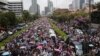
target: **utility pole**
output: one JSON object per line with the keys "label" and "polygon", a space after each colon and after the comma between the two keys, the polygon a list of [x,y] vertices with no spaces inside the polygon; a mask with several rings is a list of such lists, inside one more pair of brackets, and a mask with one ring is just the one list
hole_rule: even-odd
{"label": "utility pole", "polygon": [[91,1],[93,0],[88,0],[89,4],[89,15],[90,25],[90,29],[91,27]]}
{"label": "utility pole", "polygon": [[89,4],[89,17],[91,20],[91,0],[88,0]]}

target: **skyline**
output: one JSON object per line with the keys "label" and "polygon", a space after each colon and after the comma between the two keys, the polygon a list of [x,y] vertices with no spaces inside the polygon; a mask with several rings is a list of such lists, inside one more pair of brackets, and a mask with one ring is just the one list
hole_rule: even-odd
{"label": "skyline", "polygon": [[[70,6],[68,5],[72,3],[72,0],[58,0],[60,1],[56,0],[51,0],[53,3],[54,7],[59,8],[68,8]],[[24,10],[29,10],[29,8],[31,4],[31,0],[7,0],[10,1],[23,1],[23,6]],[[46,8],[47,4],[47,0],[37,0],[37,2],[40,6],[40,10],[43,11],[44,9],[45,6]],[[93,0],[96,2],[100,2],[100,0]]]}

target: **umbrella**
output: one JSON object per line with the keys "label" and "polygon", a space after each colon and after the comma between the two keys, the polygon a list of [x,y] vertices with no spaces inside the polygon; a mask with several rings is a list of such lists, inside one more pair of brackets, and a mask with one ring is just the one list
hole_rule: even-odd
{"label": "umbrella", "polygon": [[28,43],[33,44],[35,43],[32,41]]}
{"label": "umbrella", "polygon": [[11,52],[4,52],[2,55],[4,56],[9,55],[11,55]]}
{"label": "umbrella", "polygon": [[61,52],[61,50],[57,49],[53,49],[56,51]]}
{"label": "umbrella", "polygon": [[25,49],[27,47],[25,46],[21,46],[20,49]]}
{"label": "umbrella", "polygon": [[93,44],[89,44],[90,48],[91,47],[95,46]]}
{"label": "umbrella", "polygon": [[42,49],[43,47],[42,46],[38,46],[37,49]]}

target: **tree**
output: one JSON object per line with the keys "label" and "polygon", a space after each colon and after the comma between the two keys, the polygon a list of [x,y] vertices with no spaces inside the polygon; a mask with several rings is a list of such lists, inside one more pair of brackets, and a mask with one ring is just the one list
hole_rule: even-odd
{"label": "tree", "polygon": [[17,19],[15,15],[15,13],[11,12],[7,12],[6,11],[5,16],[8,20],[9,24],[9,26],[13,26],[17,24]]}
{"label": "tree", "polygon": [[25,9],[22,13],[22,16],[25,23],[27,23],[30,19],[30,15],[28,11],[26,10]]}
{"label": "tree", "polygon": [[100,10],[100,2],[96,4],[97,9]]}
{"label": "tree", "polygon": [[6,28],[9,26],[9,20],[6,18],[4,13],[1,13],[0,16],[0,26]]}
{"label": "tree", "polygon": [[91,13],[91,19],[92,23],[95,23],[100,24],[100,11],[95,11]]}

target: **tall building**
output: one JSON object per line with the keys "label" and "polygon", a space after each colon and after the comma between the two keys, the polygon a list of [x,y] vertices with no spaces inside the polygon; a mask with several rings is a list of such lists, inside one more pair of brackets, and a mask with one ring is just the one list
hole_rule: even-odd
{"label": "tall building", "polygon": [[80,9],[80,0],[75,1],[77,0],[73,0],[72,3],[73,10],[75,11],[79,9]]}
{"label": "tall building", "polygon": [[37,4],[37,12],[39,16],[40,14],[40,5]]}
{"label": "tall building", "polygon": [[89,6],[89,2],[91,4],[94,4],[94,0],[85,0],[84,7],[85,7]]}
{"label": "tall building", "polygon": [[14,12],[16,16],[21,16],[22,15],[23,7],[23,6],[22,2],[8,2],[8,5],[9,11]]}
{"label": "tall building", "polygon": [[[88,6],[90,1],[91,4],[94,4],[94,0],[76,0],[78,1],[74,0],[72,2],[72,6],[71,6],[75,12],[76,11],[82,9]],[[70,8],[70,5],[69,6]]]}
{"label": "tall building", "polygon": [[53,9],[53,2],[49,0],[48,1],[48,7],[51,12]]}
{"label": "tall building", "polygon": [[48,4],[45,8],[45,15],[49,15],[53,13],[53,2],[49,0],[48,0]]}
{"label": "tall building", "polygon": [[73,5],[71,3],[69,6],[69,10],[72,11],[73,11]]}
{"label": "tall building", "polygon": [[7,12],[8,11],[7,2],[6,0],[0,0],[0,11]]}
{"label": "tall building", "polygon": [[32,14],[37,14],[38,12],[38,7],[37,0],[32,0],[32,4],[29,9],[29,12]]}
{"label": "tall building", "polygon": [[80,9],[84,9],[83,8],[85,1],[86,0],[80,0]]}
{"label": "tall building", "polygon": [[49,11],[49,7],[45,7],[45,15],[47,15]]}

